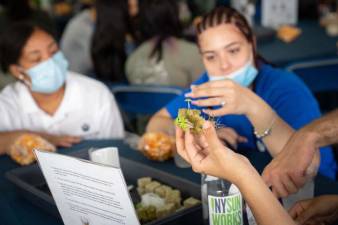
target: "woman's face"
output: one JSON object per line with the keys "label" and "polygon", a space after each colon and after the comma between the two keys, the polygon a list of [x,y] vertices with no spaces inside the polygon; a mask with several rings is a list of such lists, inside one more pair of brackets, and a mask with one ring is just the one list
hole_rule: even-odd
{"label": "woman's face", "polygon": [[21,57],[19,59],[18,63],[23,69],[27,70],[46,60],[47,60],[53,56],[59,49],[57,44],[52,36],[45,32],[41,30],[35,30],[32,34],[30,38],[28,40],[22,51]]}
{"label": "woman's face", "polygon": [[239,69],[245,65],[249,60],[253,59],[253,49],[252,44],[247,41],[247,40],[241,32],[235,25],[231,24],[224,24],[214,27],[208,28],[199,35],[198,38],[199,45],[202,56],[203,62],[207,71],[209,75],[214,76],[222,76],[227,75]]}
{"label": "woman's face", "polygon": [[24,79],[30,81],[29,75],[28,77],[25,72],[26,71],[44,61],[50,58],[59,50],[58,46],[53,37],[44,31],[36,29],[27,41],[25,45],[22,50],[21,55],[16,65],[11,65],[9,69],[11,74],[15,77],[20,80]]}

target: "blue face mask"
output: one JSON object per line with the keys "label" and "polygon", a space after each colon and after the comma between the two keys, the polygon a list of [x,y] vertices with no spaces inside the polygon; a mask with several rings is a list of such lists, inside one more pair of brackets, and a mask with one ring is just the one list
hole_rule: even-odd
{"label": "blue face mask", "polygon": [[65,82],[68,67],[68,63],[61,51],[59,51],[49,59],[33,67],[26,72],[29,77],[30,77],[31,81],[31,89],[33,92],[44,93],[48,94],[56,91],[62,87]]}
{"label": "blue face mask", "polygon": [[215,76],[210,76],[209,74],[209,79],[210,81],[214,81],[221,80],[230,79],[234,81],[244,87],[248,87],[253,81],[256,77],[258,73],[257,69],[254,67],[251,61],[248,62],[248,63],[243,66],[243,67],[232,73],[227,75]]}

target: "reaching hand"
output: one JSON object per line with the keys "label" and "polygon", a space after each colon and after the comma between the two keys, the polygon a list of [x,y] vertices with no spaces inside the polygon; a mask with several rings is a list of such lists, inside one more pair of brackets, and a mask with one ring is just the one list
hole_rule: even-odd
{"label": "reaching hand", "polygon": [[185,132],[181,129],[177,127],[176,130],[176,139],[177,151],[184,159],[192,165],[192,168],[195,172],[208,174],[214,176],[223,178],[235,183],[237,182],[238,174],[244,171],[242,167],[246,167],[251,164],[245,157],[233,152],[221,143],[217,136],[216,131],[211,122],[207,121],[204,124],[203,133],[199,136],[191,134],[189,131]]}
{"label": "reaching hand", "polygon": [[316,147],[313,135],[304,133],[302,131],[298,131],[292,136],[282,150],[270,163],[263,171],[263,178],[267,185],[272,187],[273,193],[278,197],[285,197],[298,191],[310,178],[314,177],[318,170],[320,159],[319,152]]}
{"label": "reaching hand", "polygon": [[292,207],[289,211],[290,216],[300,225],[321,225],[332,224],[338,221],[338,195],[324,195],[322,196],[311,199],[298,202]]}
{"label": "reaching hand", "polygon": [[225,128],[221,128],[217,129],[217,134],[219,139],[224,141],[227,144],[233,149],[237,149],[238,144],[241,143],[245,143],[248,141],[246,137],[241,136],[233,129],[229,127],[223,127]]}

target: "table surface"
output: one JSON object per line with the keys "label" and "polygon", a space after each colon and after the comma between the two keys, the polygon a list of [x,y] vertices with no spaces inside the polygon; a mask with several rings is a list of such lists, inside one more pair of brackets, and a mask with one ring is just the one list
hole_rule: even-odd
{"label": "table surface", "polygon": [[[16,192],[14,185],[9,182],[5,177],[6,170],[7,171],[20,167],[7,156],[0,156],[0,163],[1,174],[0,179],[0,225],[36,225],[40,224],[59,225],[63,222],[48,214],[41,209],[35,206],[26,200]],[[200,183],[200,175],[195,173],[189,168],[182,169],[175,166],[173,160],[162,162],[151,161],[146,158],[139,152],[130,148],[121,140],[97,140],[95,141],[85,141],[76,145],[69,149],[60,149],[58,153],[66,154],[93,147],[100,147],[115,146],[119,148],[120,156],[152,166],[169,173],[173,174],[182,178],[187,179],[196,183]],[[330,194],[334,193],[338,194],[338,183],[330,181],[328,179],[321,177],[317,177],[315,181],[315,194],[317,195],[325,193]],[[248,157],[255,166],[261,172],[265,165],[270,159],[259,153],[248,154]]]}
{"label": "table surface", "polygon": [[258,51],[264,58],[270,62],[279,66],[284,66],[296,62],[310,60],[314,60],[326,58],[337,57],[337,45],[338,37],[329,37],[326,33],[324,28],[319,26],[318,21],[309,20],[311,21],[301,21],[297,26],[302,29],[302,33],[297,39],[290,43],[285,43],[280,40],[276,38],[270,39],[272,40],[261,42],[263,43],[258,42]]}

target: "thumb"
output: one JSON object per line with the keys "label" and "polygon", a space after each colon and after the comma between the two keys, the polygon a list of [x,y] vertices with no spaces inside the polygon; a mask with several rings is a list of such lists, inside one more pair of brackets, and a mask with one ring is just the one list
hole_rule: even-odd
{"label": "thumb", "polygon": [[267,167],[263,170],[262,177],[263,180],[267,186],[270,187],[272,186],[270,178],[270,175],[268,171],[269,171],[269,167]]}
{"label": "thumb", "polygon": [[301,213],[296,219],[296,222],[300,223],[298,224],[303,224],[310,219],[315,216],[316,212],[316,208],[314,207],[309,207]]}
{"label": "thumb", "polygon": [[203,125],[203,127],[205,138],[207,142],[211,149],[217,148],[222,145],[219,139],[218,138],[215,128],[212,122],[208,121],[205,121]]}

